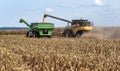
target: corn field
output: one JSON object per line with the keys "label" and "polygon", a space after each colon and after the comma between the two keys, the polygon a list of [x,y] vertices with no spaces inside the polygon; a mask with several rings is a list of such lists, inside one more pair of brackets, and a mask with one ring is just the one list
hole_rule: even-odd
{"label": "corn field", "polygon": [[81,38],[69,38],[61,37],[43,38],[28,38],[24,36],[26,35],[0,35],[0,71],[120,71],[120,40],[114,39],[99,39]]}

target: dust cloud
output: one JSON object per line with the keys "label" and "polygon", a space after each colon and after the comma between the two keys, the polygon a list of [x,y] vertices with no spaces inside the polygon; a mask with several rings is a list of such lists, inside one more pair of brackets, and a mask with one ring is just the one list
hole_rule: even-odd
{"label": "dust cloud", "polygon": [[89,38],[102,39],[120,39],[120,27],[94,27],[93,31],[88,32],[83,34],[81,37],[85,38]]}

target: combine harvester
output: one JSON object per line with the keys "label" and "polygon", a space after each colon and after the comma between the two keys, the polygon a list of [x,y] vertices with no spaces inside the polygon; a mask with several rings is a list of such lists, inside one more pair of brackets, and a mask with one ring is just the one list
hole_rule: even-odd
{"label": "combine harvester", "polygon": [[52,32],[54,28],[54,24],[52,23],[46,23],[45,21],[46,17],[50,17],[56,19],[67,22],[69,24],[70,22],[71,26],[67,27],[63,32],[62,35],[66,37],[79,37],[85,32],[91,31],[93,28],[91,22],[90,22],[87,20],[79,19],[81,20],[73,20],[71,21],[60,18],[46,14],[44,14],[42,23],[32,23],[29,25],[24,19],[20,19],[20,23],[24,22],[30,29],[28,33],[27,32],[27,37],[43,37],[43,36],[47,37],[51,37],[52,36]]}
{"label": "combine harvester", "polygon": [[70,22],[71,26],[69,26],[63,31],[62,35],[66,37],[80,37],[83,33],[93,30],[92,23],[90,21],[82,19],[73,20],[71,21],[60,18],[46,14],[44,14],[43,20],[43,24],[45,22],[45,18],[48,17],[49,17],[63,21],[67,22],[69,24]]}

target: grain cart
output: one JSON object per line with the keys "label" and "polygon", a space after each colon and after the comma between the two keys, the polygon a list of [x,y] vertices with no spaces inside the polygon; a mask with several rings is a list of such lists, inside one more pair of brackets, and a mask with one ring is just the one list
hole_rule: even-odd
{"label": "grain cart", "polygon": [[81,19],[73,20],[71,21],[60,18],[46,14],[44,14],[43,21],[44,22],[45,22],[45,18],[48,17],[49,17],[60,20],[64,21],[71,24],[71,26],[70,26],[63,31],[63,36],[70,37],[79,37],[85,32],[91,31],[93,28],[91,22],[85,19]]}
{"label": "grain cart", "polygon": [[43,36],[47,37],[51,37],[53,29],[54,29],[54,24],[52,23],[34,23],[28,24],[24,19],[20,19],[20,23],[24,22],[30,29],[27,33],[26,36],[29,37],[43,37]]}

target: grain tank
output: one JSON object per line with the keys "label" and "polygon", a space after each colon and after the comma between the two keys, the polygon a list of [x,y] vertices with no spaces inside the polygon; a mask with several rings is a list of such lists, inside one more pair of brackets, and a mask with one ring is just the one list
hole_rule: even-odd
{"label": "grain tank", "polygon": [[26,36],[29,37],[51,37],[52,36],[52,32],[54,28],[54,24],[52,23],[42,23],[38,22],[36,23],[32,23],[30,24],[23,19],[20,19],[20,23],[22,23],[22,22],[26,24],[29,28],[30,29],[27,33]]}

